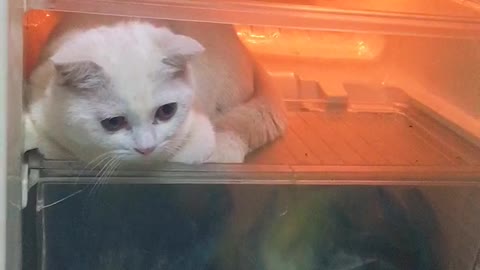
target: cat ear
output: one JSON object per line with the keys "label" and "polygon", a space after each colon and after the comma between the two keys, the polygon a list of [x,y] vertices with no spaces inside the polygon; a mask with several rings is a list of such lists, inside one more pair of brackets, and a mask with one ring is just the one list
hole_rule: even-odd
{"label": "cat ear", "polygon": [[85,61],[62,63],[57,63],[52,60],[54,66],[56,71],[57,77],[57,84],[70,88],[79,89],[94,89],[99,88],[105,85],[107,78],[102,67],[95,63],[91,61]]}
{"label": "cat ear", "polygon": [[165,64],[178,70],[183,70],[190,59],[195,56],[202,53],[205,49],[199,42],[189,37],[181,35],[174,35],[171,39],[167,41],[166,48],[166,57],[161,62]]}

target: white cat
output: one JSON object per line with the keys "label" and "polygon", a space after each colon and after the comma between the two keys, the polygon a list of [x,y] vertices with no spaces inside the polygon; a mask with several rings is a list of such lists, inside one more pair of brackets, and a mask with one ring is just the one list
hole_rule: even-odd
{"label": "white cat", "polygon": [[126,21],[111,17],[71,14],[62,23],[54,33],[40,64],[33,72],[29,82],[29,109],[26,120],[31,122],[30,134],[35,133],[39,150],[49,159],[76,158],[89,162],[97,158],[113,156],[123,160],[137,160],[145,156],[153,160],[189,163],[216,162],[242,162],[247,153],[281,136],[285,125],[281,104],[269,85],[266,72],[253,62],[231,26],[188,22],[161,22],[161,27],[148,22]]}

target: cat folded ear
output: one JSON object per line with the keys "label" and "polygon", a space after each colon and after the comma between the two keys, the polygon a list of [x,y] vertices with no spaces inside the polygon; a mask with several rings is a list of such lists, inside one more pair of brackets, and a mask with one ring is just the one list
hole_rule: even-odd
{"label": "cat folded ear", "polygon": [[55,68],[56,72],[56,77],[58,85],[76,89],[95,89],[103,87],[107,81],[107,77],[102,67],[95,63],[91,61],[85,61],[62,63],[57,63],[53,60],[51,60]]}
{"label": "cat folded ear", "polygon": [[181,35],[175,35],[165,43],[167,43],[165,47],[166,57],[161,62],[177,70],[183,70],[188,62],[193,57],[197,55],[202,53],[205,49],[200,43],[193,39],[189,37]]}

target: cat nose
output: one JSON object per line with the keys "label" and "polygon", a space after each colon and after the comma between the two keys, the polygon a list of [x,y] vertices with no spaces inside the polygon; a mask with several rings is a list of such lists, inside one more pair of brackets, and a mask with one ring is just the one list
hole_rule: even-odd
{"label": "cat nose", "polygon": [[134,148],[135,151],[143,155],[148,155],[152,153],[152,151],[153,153],[156,147],[154,146],[146,148]]}

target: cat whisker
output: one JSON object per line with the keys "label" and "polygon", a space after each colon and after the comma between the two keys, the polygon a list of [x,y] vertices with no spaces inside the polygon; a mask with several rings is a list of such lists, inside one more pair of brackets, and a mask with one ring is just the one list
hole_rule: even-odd
{"label": "cat whisker", "polygon": [[[84,169],[86,169],[91,165],[95,163],[97,161],[103,157],[107,156],[112,153],[116,151],[114,150],[112,151],[108,151],[101,154],[96,157],[89,162],[84,166]],[[94,167],[90,170],[93,170],[97,165],[98,167],[98,162],[95,167],[94,165]]]}
{"label": "cat whisker", "polygon": [[109,158],[111,154],[112,155],[114,154],[119,150],[111,150],[113,151],[108,151],[101,154],[96,157],[86,164],[83,168],[77,175],[77,180],[78,182],[78,178],[89,168],[87,167],[94,165],[89,171],[91,172]]}
{"label": "cat whisker", "polygon": [[95,178],[101,177],[105,172],[106,170],[110,165],[112,163],[116,160],[116,157],[114,156],[112,156],[103,166],[101,170],[96,174]]}
{"label": "cat whisker", "polygon": [[101,176],[105,173],[107,168],[114,162],[115,162],[116,158],[114,155],[113,157],[109,157],[110,159],[103,165],[102,169],[98,172],[96,176],[95,175],[96,180],[91,189],[89,193],[89,196],[93,194],[99,183],[99,180],[101,180]]}
{"label": "cat whisker", "polygon": [[[108,151],[101,154],[94,158],[84,166],[82,170],[78,173],[76,178],[76,182],[78,182],[80,178],[83,174],[88,168],[89,166],[94,165],[89,171],[92,171],[109,158],[110,158],[110,155],[112,155],[117,151],[115,150],[111,151]],[[88,188],[88,186],[84,188],[81,190],[83,191]]]}
{"label": "cat whisker", "polygon": [[97,193],[100,188],[107,182],[110,177],[114,174],[116,170],[122,163],[124,155],[117,155],[110,160],[109,163],[100,177],[96,182],[95,185],[93,192],[93,195]]}
{"label": "cat whisker", "polygon": [[104,175],[101,180],[101,184],[103,183],[114,174],[116,169],[121,165],[122,161],[122,156],[117,156],[114,162],[109,166],[109,170]]}

